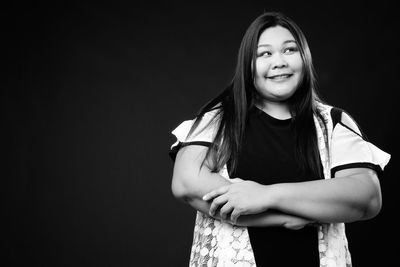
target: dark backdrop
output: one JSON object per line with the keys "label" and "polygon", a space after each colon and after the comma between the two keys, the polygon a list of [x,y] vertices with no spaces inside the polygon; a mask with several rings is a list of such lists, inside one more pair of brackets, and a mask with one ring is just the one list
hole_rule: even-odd
{"label": "dark backdrop", "polygon": [[195,212],[171,196],[170,185],[173,165],[168,156],[169,146],[175,141],[170,132],[183,120],[192,118],[200,106],[223,89],[232,76],[241,39],[251,21],[265,10],[283,11],[298,22],[308,38],[319,77],[320,92],[328,103],[344,108],[356,119],[371,141],[393,156],[381,181],[384,204],[381,213],[372,220],[347,224],[347,232],[355,266],[385,266],[379,262],[394,263],[397,259],[397,242],[391,246],[384,240],[396,240],[395,221],[398,182],[395,173],[397,144],[394,128],[397,121],[395,107],[399,61],[393,5],[383,1],[367,4],[362,1],[351,2],[323,1],[313,3],[278,1],[226,1],[217,3],[201,1],[195,4],[140,2],[125,4],[112,1],[108,4],[16,4],[2,8],[2,88],[1,99],[3,134],[2,210],[4,226],[1,234],[3,258],[11,266],[187,266],[189,256]]}

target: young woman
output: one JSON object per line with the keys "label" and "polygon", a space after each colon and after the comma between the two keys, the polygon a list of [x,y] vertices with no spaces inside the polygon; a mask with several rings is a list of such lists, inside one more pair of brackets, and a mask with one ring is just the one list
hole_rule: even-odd
{"label": "young woman", "polygon": [[189,266],[352,266],[343,223],[373,218],[379,213],[381,206],[381,194],[378,176],[389,161],[390,156],[366,140],[352,118],[342,110],[323,103],[317,96],[315,76],[308,44],[301,30],[291,19],[280,13],[264,13],[253,21],[245,33],[239,51],[236,70],[231,83],[223,92],[204,106],[194,120],[185,121],[172,132],[179,139],[172,145],[170,154],[175,161],[172,182],[172,193],[178,198],[183,200],[198,211]]}

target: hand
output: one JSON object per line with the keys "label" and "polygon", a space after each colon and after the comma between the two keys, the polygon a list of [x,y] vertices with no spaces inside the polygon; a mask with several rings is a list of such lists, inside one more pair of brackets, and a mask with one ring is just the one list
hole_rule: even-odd
{"label": "hand", "polygon": [[214,216],[217,209],[220,208],[220,215],[222,220],[226,220],[229,214],[231,213],[229,220],[235,225],[237,220],[241,215],[255,214],[260,213],[268,209],[268,199],[267,186],[262,185],[253,181],[246,181],[235,179],[234,183],[219,188],[210,192],[203,196],[203,201],[212,201],[209,211],[210,216]]}

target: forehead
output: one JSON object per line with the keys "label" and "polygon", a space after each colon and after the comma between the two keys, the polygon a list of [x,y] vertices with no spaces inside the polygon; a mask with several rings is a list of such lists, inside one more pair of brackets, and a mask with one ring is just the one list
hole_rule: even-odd
{"label": "forehead", "polygon": [[259,38],[258,45],[270,45],[274,46],[283,44],[286,41],[292,40],[295,41],[295,39],[289,30],[281,26],[275,26],[266,29],[262,32]]}

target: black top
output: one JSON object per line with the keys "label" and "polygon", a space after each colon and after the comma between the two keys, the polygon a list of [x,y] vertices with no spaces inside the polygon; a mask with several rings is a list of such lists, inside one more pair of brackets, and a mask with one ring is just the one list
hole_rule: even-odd
{"label": "black top", "polygon": [[[252,180],[262,184],[270,184],[286,182],[298,182],[316,179],[312,177],[310,172],[301,170],[295,159],[295,140],[294,131],[291,125],[291,119],[281,120],[274,118],[256,107],[249,111],[249,117],[242,149],[239,156],[238,165],[236,170],[231,177],[237,177]],[[257,267],[267,266],[269,267],[280,266],[305,266],[310,267],[319,265],[318,240],[318,232],[316,227],[311,226],[307,226],[299,230],[291,230],[281,227],[248,227],[251,243],[255,256]]]}

